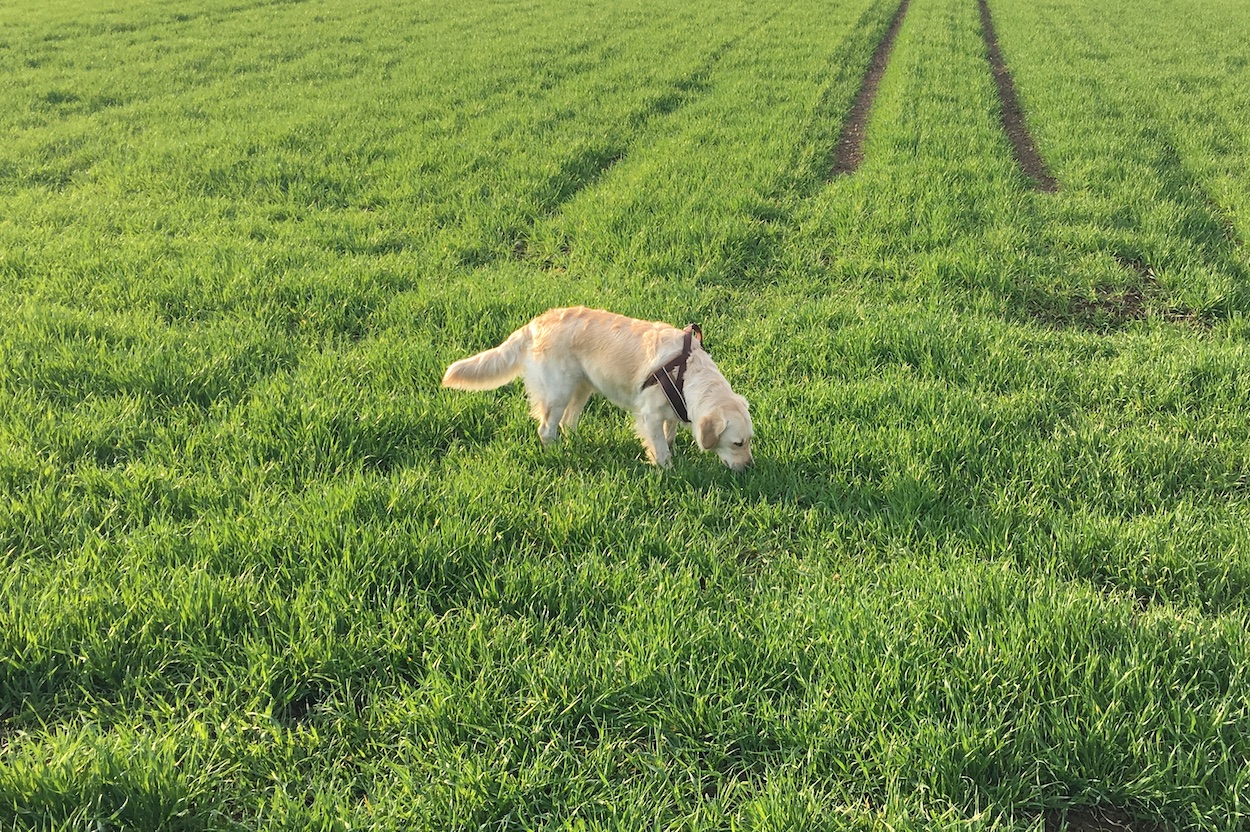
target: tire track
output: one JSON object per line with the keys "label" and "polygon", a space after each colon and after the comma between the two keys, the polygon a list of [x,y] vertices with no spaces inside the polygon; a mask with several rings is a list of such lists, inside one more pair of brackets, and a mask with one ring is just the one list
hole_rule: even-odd
{"label": "tire track", "polygon": [[983,35],[1001,106],[1001,117],[1003,128],[1011,142],[1018,165],[1027,176],[1034,181],[1038,191],[1051,192],[1058,190],[1058,182],[1049,172],[1030,133],[1014,87],[1014,83],[999,46],[987,0],[978,0]]}
{"label": "tire track", "polygon": [[902,0],[870,62],[837,144],[834,149],[830,179],[853,173],[863,161],[862,149],[867,121],[881,80],[888,65],[897,35],[910,4],[910,0]]}

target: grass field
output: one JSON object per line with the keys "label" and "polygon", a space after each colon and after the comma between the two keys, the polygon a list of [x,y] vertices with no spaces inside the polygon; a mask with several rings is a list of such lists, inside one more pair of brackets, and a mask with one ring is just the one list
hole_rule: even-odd
{"label": "grass field", "polygon": [[[1250,830],[1250,5],[1230,0],[990,0],[995,29],[1035,142],[1059,187],[1044,194],[1018,168],[1003,129],[976,0],[911,0],[867,123],[861,168],[833,176],[830,158],[872,56],[899,5],[893,0],[611,0],[293,0],[8,0],[0,19],[0,829],[421,829]],[[581,303],[703,328],[712,354],[754,412],[756,467],[737,476],[683,439],[671,472],[648,467],[625,414],[594,400],[573,439],[541,449],[519,387],[468,395],[438,388],[447,363],[491,346],[546,307]]]}

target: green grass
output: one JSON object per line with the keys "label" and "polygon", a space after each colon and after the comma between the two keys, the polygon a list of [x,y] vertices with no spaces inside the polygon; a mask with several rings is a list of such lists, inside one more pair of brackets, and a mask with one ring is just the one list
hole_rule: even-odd
{"label": "green grass", "polygon": [[[1174,830],[1242,830],[1250,823],[1250,411],[1245,107],[1250,17],[1237,3],[992,0],[995,22],[1034,136],[1061,189],[1038,194],[1012,163],[973,1],[913,0],[870,119],[862,169],[831,180],[831,151],[893,2],[466,2],[16,1],[0,9],[0,822],[5,829],[672,829],[1037,830],[1082,807],[1104,807]],[[577,302],[703,328],[720,366],[753,406],[757,466],[738,476],[684,442],[669,473],[647,466],[625,415],[596,400],[572,441],[541,449],[519,388],[460,395],[437,386],[448,362],[495,344],[536,312]]]}

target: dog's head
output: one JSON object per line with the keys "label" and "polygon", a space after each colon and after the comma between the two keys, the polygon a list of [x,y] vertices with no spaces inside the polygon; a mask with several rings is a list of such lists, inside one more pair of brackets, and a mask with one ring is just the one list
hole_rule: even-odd
{"label": "dog's head", "polygon": [[700,415],[694,426],[694,432],[697,443],[704,450],[714,450],[726,466],[735,471],[742,471],[753,462],[751,443],[753,436],[753,427],[746,399],[736,394],[730,394],[726,399],[719,401]]}

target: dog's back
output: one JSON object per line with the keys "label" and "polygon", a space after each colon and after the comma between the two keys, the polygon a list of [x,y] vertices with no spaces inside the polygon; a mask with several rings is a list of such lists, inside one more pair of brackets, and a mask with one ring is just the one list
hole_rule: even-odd
{"label": "dog's back", "polygon": [[641,320],[598,309],[572,307],[551,310],[531,321],[532,352],[537,363],[559,367],[563,372],[580,374],[589,379],[600,393],[619,406],[629,410],[634,410],[634,400],[649,369],[680,343],[681,331],[665,323]]}

